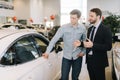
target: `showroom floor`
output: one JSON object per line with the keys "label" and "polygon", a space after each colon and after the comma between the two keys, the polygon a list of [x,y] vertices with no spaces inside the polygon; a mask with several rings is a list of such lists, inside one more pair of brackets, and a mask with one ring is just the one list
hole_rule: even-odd
{"label": "showroom floor", "polygon": [[[79,80],[89,80],[88,72],[86,66],[85,61],[85,57],[84,55],[82,68],[79,78]],[[109,63],[109,67],[106,68],[106,80],[112,80],[111,71],[111,53],[108,54]],[[70,76],[70,80],[71,80],[71,76]],[[71,73],[69,74],[71,75]]]}
{"label": "showroom floor", "polygon": [[[89,80],[88,72],[86,66],[87,65],[83,63],[82,69],[79,77],[79,80]],[[111,65],[110,66],[106,68],[106,80],[112,80],[111,77]],[[109,58],[109,59],[110,65],[111,63],[111,58]],[[85,60],[84,59],[84,61],[85,61]],[[71,80],[71,79],[70,78],[70,80]]]}

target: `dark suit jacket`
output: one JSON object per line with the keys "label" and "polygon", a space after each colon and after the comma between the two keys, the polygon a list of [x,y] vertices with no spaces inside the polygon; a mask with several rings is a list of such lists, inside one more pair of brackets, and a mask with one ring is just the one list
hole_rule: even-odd
{"label": "dark suit jacket", "polygon": [[[92,50],[93,51],[93,55],[89,57],[88,56],[88,48],[86,51],[86,62],[90,61],[88,62],[91,64],[97,66],[101,66],[105,67],[108,66],[108,62],[107,53],[108,50],[111,50],[112,46],[112,35],[111,31],[109,27],[107,27],[101,23],[99,26],[97,32],[96,30],[96,34],[94,40]],[[87,36],[89,39],[89,37],[91,30],[91,26],[88,30]]]}

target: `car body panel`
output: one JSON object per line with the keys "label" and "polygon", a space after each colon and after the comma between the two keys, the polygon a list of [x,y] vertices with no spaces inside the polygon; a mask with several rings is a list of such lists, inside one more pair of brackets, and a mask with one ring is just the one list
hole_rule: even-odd
{"label": "car body panel", "polygon": [[[43,57],[40,58],[30,62],[18,65],[12,66],[6,66],[0,67],[0,75],[1,79],[6,80],[17,80],[15,79],[20,80],[54,80],[54,78],[56,75],[57,71],[59,71],[59,69],[54,69],[56,68],[54,64],[56,64],[56,59],[54,62],[50,59],[54,57],[54,58],[58,57],[53,54],[55,53],[51,54],[50,53],[50,58],[48,60],[43,58]],[[34,62],[34,66],[33,64]],[[11,74],[12,72],[12,76]],[[51,77],[48,77],[49,76]]]}

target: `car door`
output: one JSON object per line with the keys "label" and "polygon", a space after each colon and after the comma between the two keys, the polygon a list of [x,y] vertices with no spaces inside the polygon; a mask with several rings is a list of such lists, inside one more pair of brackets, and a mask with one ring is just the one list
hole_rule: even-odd
{"label": "car door", "polygon": [[[44,79],[47,80],[53,80],[57,73],[58,74],[60,71],[60,69],[58,69],[58,64],[56,64],[60,61],[57,60],[58,58],[57,54],[55,53],[54,48],[53,49],[49,55],[49,58],[47,60],[48,64],[47,64],[49,67],[49,72],[50,70],[49,74],[47,70],[45,70],[46,73],[44,74],[48,74],[49,78],[50,79]],[[36,45],[39,50],[43,53],[45,52],[48,44],[46,40],[43,38],[36,35],[34,35],[34,40]],[[46,45],[45,46],[45,44],[46,44]],[[46,75],[46,77],[47,77],[47,76]]]}
{"label": "car door", "polygon": [[[32,45],[26,46],[27,45],[23,46],[28,50],[26,51],[29,51],[34,54],[35,58],[37,58],[36,61],[35,59],[33,64],[31,60],[31,65],[35,65],[34,68],[31,69],[30,72],[29,72],[25,75],[19,80],[52,80],[54,76],[53,73],[55,74],[57,73],[52,70],[55,68],[55,64],[56,64],[54,59],[56,58],[53,58],[53,53],[52,55],[51,53],[52,56],[49,57],[52,59],[48,59],[48,60],[43,58],[42,56],[41,58],[42,54],[43,53],[44,53],[47,47],[48,43],[48,41],[39,35],[38,34],[36,38],[35,36],[33,40],[33,36],[34,35],[30,36],[26,39],[29,39],[32,44],[33,47],[30,46]],[[38,45],[36,44],[34,40],[35,40],[40,44]],[[38,53],[40,58],[38,58],[38,54],[37,56]],[[33,49],[34,46],[35,49]],[[23,42],[25,42],[24,40]]]}
{"label": "car door", "polygon": [[[11,45],[10,46],[9,48],[4,55],[1,60],[1,64],[5,66],[4,68],[3,66],[1,71],[4,73],[0,75],[0,77],[4,80],[52,80],[53,76],[51,73],[53,68],[49,60],[45,59],[42,57],[41,56],[42,52],[41,54],[40,52],[37,48],[34,43],[31,39],[32,36],[23,36],[22,38],[15,40],[15,43]],[[47,46],[47,43],[43,41],[43,44],[39,44],[45,47],[44,48],[48,47]],[[42,42],[41,38],[39,38],[39,42],[41,39],[41,43]],[[6,76],[8,77],[3,77]]]}

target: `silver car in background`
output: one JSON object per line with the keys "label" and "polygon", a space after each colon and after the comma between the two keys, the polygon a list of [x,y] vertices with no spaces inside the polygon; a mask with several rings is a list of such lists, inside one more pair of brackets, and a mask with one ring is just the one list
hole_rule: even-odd
{"label": "silver car in background", "polygon": [[113,80],[120,80],[120,41],[116,41],[113,47],[112,52],[112,76]]}
{"label": "silver car in background", "polygon": [[17,29],[26,29],[26,26],[22,25],[23,24],[13,23],[6,23],[4,24],[0,24],[0,28],[7,28],[16,30]]}

